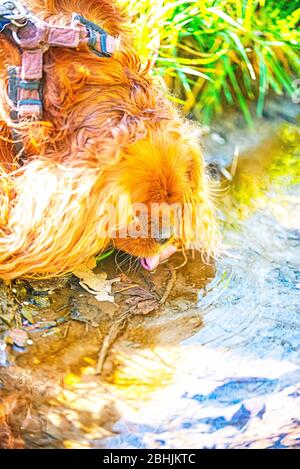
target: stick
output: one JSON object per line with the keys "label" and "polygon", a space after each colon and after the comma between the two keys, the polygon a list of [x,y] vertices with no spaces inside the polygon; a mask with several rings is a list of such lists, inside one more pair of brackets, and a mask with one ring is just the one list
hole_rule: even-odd
{"label": "stick", "polygon": [[165,304],[170,294],[176,280],[176,271],[173,266],[170,266],[170,277],[167,283],[165,291],[159,302],[160,306],[161,305]]}
{"label": "stick", "polygon": [[121,331],[125,328],[129,316],[130,310],[128,310],[112,325],[108,333],[104,339],[102,343],[101,347],[99,351],[97,364],[96,369],[96,375],[100,375],[102,373],[106,358],[109,350],[119,335]]}

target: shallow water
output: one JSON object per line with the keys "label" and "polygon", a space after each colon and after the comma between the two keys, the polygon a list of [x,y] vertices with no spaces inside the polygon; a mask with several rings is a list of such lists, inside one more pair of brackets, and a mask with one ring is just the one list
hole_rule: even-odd
{"label": "shallow water", "polygon": [[[299,129],[291,126],[282,129],[280,133],[257,149],[240,157],[235,179],[220,198],[219,214],[226,245],[226,254],[216,261],[215,266],[205,266],[197,259],[178,271],[175,286],[165,307],[160,312],[132,317],[109,351],[101,377],[94,376],[99,347],[118,313],[113,305],[101,305],[73,281],[63,279],[53,286],[49,296],[49,284],[35,286],[35,307],[41,308],[38,314],[49,322],[62,316],[63,307],[72,305],[72,321],[37,333],[28,333],[34,344],[23,353],[0,346],[0,362],[11,364],[0,369],[0,447],[91,448],[300,448],[300,181]],[[135,274],[134,280],[161,293],[169,275],[168,267],[164,266],[154,276]],[[118,273],[109,259],[102,266],[113,277]],[[1,292],[1,305],[8,303],[12,309],[11,293]],[[27,291],[17,301],[29,300]],[[174,258],[174,266],[181,260]]]}

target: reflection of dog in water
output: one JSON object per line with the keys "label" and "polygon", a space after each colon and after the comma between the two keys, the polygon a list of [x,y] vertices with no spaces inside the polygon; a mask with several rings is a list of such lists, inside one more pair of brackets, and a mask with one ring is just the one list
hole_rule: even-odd
{"label": "reflection of dog in water", "polygon": [[[130,47],[123,18],[110,0],[25,0],[21,6],[15,1],[15,10],[1,17],[4,2],[0,0],[0,77],[1,81],[0,116],[0,148],[1,168],[0,191],[0,278],[9,279],[24,275],[42,274],[52,276],[70,271],[93,255],[102,251],[113,242],[117,248],[141,259],[142,265],[150,271],[175,251],[172,236],[126,237],[110,232],[107,227],[110,216],[105,207],[116,207],[120,232],[134,214],[133,205],[139,202],[150,211],[152,203],[186,204],[179,237],[182,245],[196,248],[209,255],[215,248],[218,237],[203,161],[198,145],[195,127],[184,121],[153,83]],[[25,19],[20,13],[25,3]]]}

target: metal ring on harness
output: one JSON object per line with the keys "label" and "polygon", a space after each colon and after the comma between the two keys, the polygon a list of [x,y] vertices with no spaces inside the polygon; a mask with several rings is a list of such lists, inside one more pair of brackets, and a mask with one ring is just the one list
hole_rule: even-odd
{"label": "metal ring on harness", "polygon": [[18,45],[23,49],[35,49],[41,46],[41,44],[46,38],[46,27],[43,27],[43,23],[39,21],[32,17],[29,19],[27,19],[26,26],[26,31],[29,26],[31,29],[30,36],[24,37],[20,37],[20,33],[22,35],[23,28],[17,29],[12,32],[13,38]]}

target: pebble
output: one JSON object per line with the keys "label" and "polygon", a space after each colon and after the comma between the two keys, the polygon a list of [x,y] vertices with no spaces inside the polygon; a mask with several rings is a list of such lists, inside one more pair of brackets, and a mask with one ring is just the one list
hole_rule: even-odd
{"label": "pebble", "polygon": [[6,343],[0,340],[0,366],[5,366],[7,363],[6,347]]}
{"label": "pebble", "polygon": [[224,145],[226,142],[225,138],[224,138],[219,134],[215,132],[213,132],[212,134],[211,132],[211,137],[213,141],[221,145]]}
{"label": "pebble", "polygon": [[13,329],[9,331],[8,331],[6,335],[7,339],[10,339],[13,344],[19,347],[24,348],[28,340],[28,334],[24,331],[20,329]]}

